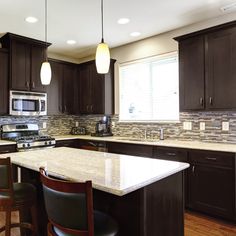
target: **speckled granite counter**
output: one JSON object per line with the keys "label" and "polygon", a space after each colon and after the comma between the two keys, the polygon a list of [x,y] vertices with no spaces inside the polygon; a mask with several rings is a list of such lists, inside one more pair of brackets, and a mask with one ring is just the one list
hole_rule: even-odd
{"label": "speckled granite counter", "polygon": [[185,163],[165,161],[161,160],[137,157],[99,152],[62,147],[60,148],[39,150],[27,152],[23,152],[11,153],[3,156],[10,156],[13,163],[23,167],[38,171],[40,166],[46,167],[49,173],[54,176],[59,176],[66,179],[78,181],[92,180],[94,188],[120,196],[124,195],[138,189],[181,171],[189,167],[189,164]]}
{"label": "speckled granite counter", "polygon": [[231,152],[236,153],[236,144],[213,143],[210,142],[190,141],[168,140],[170,139],[162,140],[149,140],[151,139],[144,140],[134,139],[136,138],[120,137],[115,136],[109,137],[92,137],[89,135],[66,135],[64,136],[55,136],[56,140],[62,140],[77,139],[90,140],[101,141],[114,142],[125,143],[140,144],[156,146],[172,147],[181,148],[194,149],[203,150],[218,151]]}
{"label": "speckled granite counter", "polygon": [[13,141],[12,141],[0,140],[0,146],[9,145],[13,145],[17,143]]}

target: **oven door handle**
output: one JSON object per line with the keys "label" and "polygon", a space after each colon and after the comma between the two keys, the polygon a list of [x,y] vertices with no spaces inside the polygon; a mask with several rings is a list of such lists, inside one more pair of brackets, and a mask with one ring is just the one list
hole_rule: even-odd
{"label": "oven door handle", "polygon": [[39,109],[38,113],[40,116],[41,110],[41,99],[38,99],[39,105]]}

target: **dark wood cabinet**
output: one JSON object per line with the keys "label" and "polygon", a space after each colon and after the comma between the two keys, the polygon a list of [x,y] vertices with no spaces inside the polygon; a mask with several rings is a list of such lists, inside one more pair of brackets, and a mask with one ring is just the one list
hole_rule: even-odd
{"label": "dark wood cabinet", "polygon": [[108,142],[107,144],[108,152],[113,153],[129,155],[145,157],[152,157],[153,150],[153,146],[149,145],[132,144],[124,143]]}
{"label": "dark wood cabinet", "polygon": [[189,171],[189,208],[200,211],[211,215],[223,217],[228,219],[235,220],[235,154],[227,153],[216,152],[200,151],[190,151],[189,156],[191,164]]}
{"label": "dark wood cabinet", "polygon": [[179,82],[180,104],[180,110],[199,110],[204,109],[205,105],[204,98],[205,100],[204,89],[204,78],[205,80],[204,67],[205,54],[204,47],[204,36],[198,36],[194,37],[179,42]]}
{"label": "dark wood cabinet", "polygon": [[8,113],[9,100],[8,99],[8,51],[3,49],[1,49],[0,52],[0,85],[1,83],[0,90],[0,115],[4,115]]}
{"label": "dark wood cabinet", "polygon": [[46,89],[45,86],[42,86],[40,78],[40,71],[42,63],[45,59],[45,51],[46,47],[50,45],[50,44],[37,40],[17,35],[10,33],[6,33],[0,40],[3,47],[9,49],[9,67],[10,85],[10,89],[15,90],[27,90],[41,92],[45,92]]}
{"label": "dark wood cabinet", "polygon": [[206,76],[206,107],[209,109],[236,109],[236,98],[235,94],[236,88],[236,79],[235,81],[236,73],[236,25],[235,27],[207,34],[206,39],[206,69],[207,67]]}
{"label": "dark wood cabinet", "polygon": [[235,95],[236,83],[235,77],[236,71],[236,22],[231,22],[226,24],[203,30],[175,38],[179,43],[179,65],[180,107],[180,111],[197,110],[225,110],[236,109],[236,99]]}
{"label": "dark wood cabinet", "polygon": [[0,154],[2,154],[16,152],[16,145],[14,144],[10,145],[12,144],[8,145],[1,145],[0,148]]}
{"label": "dark wood cabinet", "polygon": [[48,102],[48,115],[67,114],[75,114],[78,108],[77,108],[76,104],[78,104],[78,100],[77,96],[78,96],[75,92],[78,87],[77,71],[77,67],[75,64],[53,59],[49,60],[51,66],[52,72],[52,79],[50,84],[47,88]]}
{"label": "dark wood cabinet", "polygon": [[79,114],[114,114],[114,66],[115,60],[111,60],[110,69],[107,74],[98,74],[96,70],[95,61],[91,61],[83,63],[78,66],[79,76]]}
{"label": "dark wood cabinet", "polygon": [[66,147],[77,148],[77,140],[75,139],[72,139],[68,140],[57,140],[56,143],[56,147]]}

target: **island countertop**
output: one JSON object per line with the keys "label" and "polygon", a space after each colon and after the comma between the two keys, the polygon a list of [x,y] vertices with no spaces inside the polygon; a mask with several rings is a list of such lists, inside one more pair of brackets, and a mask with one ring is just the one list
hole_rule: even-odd
{"label": "island countertop", "polygon": [[147,158],[132,156],[107,153],[63,147],[59,148],[56,148],[23,152],[12,153],[1,155],[1,157],[5,157],[10,156],[12,163],[24,167],[37,171],[38,171],[41,166],[46,167],[48,172],[50,175],[59,177],[73,181],[81,181],[92,180],[93,186],[96,189],[120,196],[124,195],[131,192],[179,172],[189,167],[189,163],[184,163],[169,161]]}

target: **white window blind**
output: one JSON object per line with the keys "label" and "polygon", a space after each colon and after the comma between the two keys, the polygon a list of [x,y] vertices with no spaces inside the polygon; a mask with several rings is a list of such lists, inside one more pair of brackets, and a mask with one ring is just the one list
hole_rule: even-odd
{"label": "white window blind", "polygon": [[120,108],[120,121],[175,121],[179,119],[179,99],[178,66],[177,53],[173,53],[133,62],[128,64],[124,64],[120,66],[120,77],[119,86],[120,84],[119,92],[120,96],[119,100]]}

